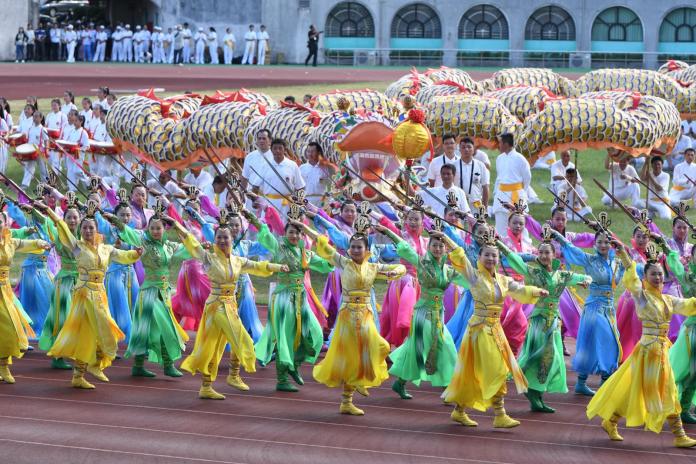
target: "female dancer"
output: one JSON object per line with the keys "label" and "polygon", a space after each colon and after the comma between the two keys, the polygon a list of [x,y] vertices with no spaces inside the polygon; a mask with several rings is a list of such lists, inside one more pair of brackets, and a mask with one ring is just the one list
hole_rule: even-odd
{"label": "female dancer", "polygon": [[107,297],[103,281],[109,261],[114,260],[125,263],[133,263],[139,259],[143,249],[137,249],[129,251],[119,250],[112,246],[102,243],[102,238],[97,232],[97,224],[94,218],[98,205],[91,200],[87,205],[87,211],[79,226],[79,240],[70,230],[67,224],[41,202],[35,202],[33,206],[47,213],[58,229],[58,236],[61,244],[72,251],[77,260],[78,280],[72,295],[72,304],[65,322],[47,356],[67,358],[75,359],[72,382],[74,388],[92,389],[95,387],[83,378],[86,370],[101,381],[109,381],[102,371],[110,365],[116,354],[119,340],[124,340],[124,335],[110,316]]}
{"label": "female dancer", "polygon": [[456,270],[461,272],[469,284],[475,307],[463,339],[453,377],[443,396],[446,403],[456,403],[451,416],[452,420],[467,426],[478,426],[476,422],[470,419],[464,409],[471,408],[484,411],[493,406],[495,415],[492,427],[511,428],[519,425],[519,421],[508,416],[504,408],[504,396],[507,392],[506,380],[511,373],[518,392],[526,392],[527,384],[524,375],[519,368],[501,327],[500,316],[505,297],[509,295],[523,303],[535,303],[538,298],[548,296],[548,291],[532,286],[526,286],[498,273],[499,257],[498,246],[502,246],[502,242],[496,242],[493,231],[488,229],[481,237],[483,244],[480,249],[477,268],[472,265],[463,248],[459,247],[449,238],[444,239],[453,250],[448,257]]}
{"label": "female dancer", "polygon": [[[54,244],[61,262],[60,270],[55,277],[54,282],[55,290],[52,296],[49,312],[39,340],[39,347],[45,351],[50,351],[58,334],[63,326],[72,303],[72,293],[78,277],[77,261],[71,249],[67,248],[58,239],[58,230],[52,222],[47,224],[50,231],[49,235],[56,238]],[[81,219],[78,203],[74,192],[69,192],[66,196],[66,209],[63,214],[63,219],[72,234],[77,236],[77,229]],[[63,358],[52,358],[51,367],[55,369],[73,369]]]}
{"label": "female dancer", "polygon": [[612,247],[622,246],[607,229],[609,222],[605,212],[599,213],[600,229],[595,235],[595,253],[589,254],[580,250],[559,233],[555,237],[562,245],[562,249],[567,263],[583,267],[585,271],[593,280],[590,286],[590,293],[585,303],[579,327],[575,355],[572,361],[572,367],[578,374],[575,393],[593,397],[595,392],[585,385],[589,374],[600,374],[603,383],[615,371],[621,358],[621,348],[617,329],[614,302],[614,290],[624,273],[624,266],[616,257]]}
{"label": "female dancer", "polygon": [[409,244],[384,226],[378,225],[376,229],[391,239],[396,245],[397,254],[417,268],[417,276],[421,286],[421,295],[415,305],[410,333],[404,343],[389,355],[393,363],[388,372],[397,377],[391,388],[403,399],[411,399],[412,395],[406,391],[405,385],[408,380],[419,386],[421,381],[429,381],[433,386],[444,387],[449,384],[457,357],[457,353],[451,336],[442,323],[443,309],[443,298],[445,290],[456,280],[462,285],[466,285],[465,280],[448,265],[445,245],[443,238],[441,221],[437,220],[429,234],[428,252],[421,258]]}
{"label": "female dancer", "polygon": [[[390,282],[385,295],[380,316],[380,333],[391,345],[400,346],[409,334],[414,305],[420,295],[420,287],[417,277],[417,269],[410,263],[402,259],[402,263],[409,272],[400,279]],[[427,251],[427,238],[422,236],[423,228],[423,213],[416,209],[412,209],[405,213],[404,228],[402,236],[419,256],[424,256]],[[397,232],[397,228],[391,227],[392,231]]]}
{"label": "female dancer", "polygon": [[[687,264],[690,258],[693,245],[688,242],[688,234],[689,228],[686,222],[681,219],[678,215],[672,222],[672,238],[667,241],[669,247],[677,252],[681,260],[682,264]],[[673,296],[682,297],[682,292],[678,280],[671,273],[667,275],[664,287],[665,292]],[[669,337],[671,341],[676,340],[681,326],[684,321],[684,317],[680,314],[675,313],[670,322]],[[689,208],[684,203],[680,203],[678,209],[680,213],[681,217],[686,217],[686,210]]]}
{"label": "female dancer", "polygon": [[313,368],[313,376],[319,382],[333,388],[343,386],[342,398],[339,413],[364,416],[364,412],[353,404],[353,393],[356,389],[378,386],[388,378],[386,359],[389,353],[389,343],[380,336],[374,324],[370,301],[370,289],[377,278],[393,280],[406,275],[406,267],[400,264],[392,265],[368,262],[368,239],[366,234],[370,227],[369,217],[361,216],[356,221],[356,233],[350,238],[349,257],[344,257],[328,244],[328,239],[305,226],[306,233],[317,240],[317,250],[319,254],[341,269],[341,283],[342,289],[341,306],[337,318],[333,336],[324,360]]}
{"label": "female dancer", "polygon": [[270,232],[267,226],[261,224],[252,213],[245,211],[248,220],[259,229],[258,240],[272,254],[272,261],[287,265],[290,273],[280,275],[276,286],[270,299],[268,311],[268,322],[260,339],[256,346],[257,358],[262,365],[268,364],[275,352],[277,379],[276,391],[297,392],[297,388],[288,382],[288,373],[299,386],[304,384],[299,369],[302,362],[314,363],[319,355],[323,341],[323,334],[321,326],[309,307],[304,286],[304,274],[309,269],[325,274],[332,270],[332,266],[314,253],[305,249],[305,244],[301,238],[304,228],[301,222],[302,211],[298,204],[291,204],[288,214],[288,222],[285,228],[285,237],[278,241]]}
{"label": "female dancer", "polygon": [[520,368],[524,373],[529,386],[527,394],[532,411],[551,413],[556,411],[544,403],[542,396],[545,392],[567,393],[566,372],[562,346],[558,305],[560,296],[567,286],[574,285],[588,286],[591,281],[590,277],[560,269],[560,263],[555,257],[555,249],[551,241],[555,232],[549,226],[545,225],[536,263],[526,264],[521,256],[504,248],[502,250],[511,268],[522,276],[527,284],[546,289],[550,294],[546,297],[542,298],[536,303],[529,320],[529,328],[518,361]]}
{"label": "female dancer", "polygon": [[[656,433],[661,433],[665,420],[669,423],[676,447],[695,447],[696,441],[685,434],[680,416],[681,410],[673,373],[668,356],[669,341],[667,337],[670,319],[674,311],[687,316],[696,316],[696,298],[684,299],[662,293],[664,282],[664,270],[658,259],[658,247],[651,243],[646,250],[647,259],[644,270],[644,280],[639,278],[635,263],[621,245],[617,243],[617,251],[626,271],[622,282],[635,298],[636,310],[643,326],[641,339],[628,359],[600,388],[587,406],[587,417],[591,419],[598,414],[603,419],[602,426],[611,440],[619,441],[623,440],[616,427],[621,417],[625,417],[627,426],[642,426]],[[670,252],[662,240],[663,249],[666,253]]]}
{"label": "female dancer", "polygon": [[223,209],[220,213],[219,226],[215,234],[215,243],[212,249],[207,250],[177,222],[173,225],[183,240],[184,246],[193,257],[201,261],[210,280],[211,290],[197,334],[193,351],[182,363],[181,369],[194,374],[200,372],[203,378],[198,398],[222,400],[226,398],[211,387],[217,376],[218,368],[226,343],[230,343],[230,374],[227,378],[227,384],[245,392],[249,387],[244,383],[239,374],[241,365],[248,372],[255,372],[255,357],[253,341],[242,325],[237,310],[235,294],[238,276],[244,272],[262,276],[270,276],[274,272],[289,272],[289,266],[275,264],[264,261],[257,262],[232,255],[233,245],[232,233],[229,227],[227,211]]}
{"label": "female dancer", "polygon": [[[163,366],[165,375],[172,377],[182,376],[173,363],[181,357],[189,337],[177,322],[172,311],[169,278],[169,265],[176,252],[184,249],[181,243],[173,242],[166,239],[164,225],[174,226],[175,221],[164,214],[165,207],[159,201],[149,222],[147,231],[140,233],[136,245],[143,247],[143,252],[140,259],[144,268],[145,278],[138,295],[138,300],[132,312],[133,321],[131,337],[125,357],[135,356],[135,360],[132,369],[132,376],[141,377],[155,377],[154,373],[144,368],[145,356],[151,362],[159,363]],[[126,226],[121,234],[124,241],[129,240],[123,235],[134,232]]]}
{"label": "female dancer", "polygon": [[[464,293],[463,287],[452,281],[445,291],[443,296],[444,318],[443,317],[444,324],[447,324],[454,314],[461,300]],[[454,202],[444,209],[444,218],[447,223],[461,227],[463,227],[456,206],[456,202]],[[453,240],[459,245],[465,244],[467,233],[453,226],[448,225],[451,235],[455,237]]]}
{"label": "female dancer", "polygon": [[[682,328],[676,341],[670,350],[670,363],[674,371],[675,380],[680,392],[681,418],[684,423],[696,424],[696,417],[691,411],[693,401],[696,390],[696,317],[690,316],[682,323]],[[672,274],[678,279],[684,296],[692,299],[696,294],[696,247],[692,247],[690,260],[685,267],[682,263],[678,253],[673,251],[667,254],[667,264]]]}
{"label": "female dancer", "polygon": [[22,253],[41,254],[50,249],[50,244],[41,240],[25,240],[12,238],[7,215],[1,211],[5,196],[0,196],[0,332],[0,379],[7,383],[14,383],[15,381],[9,369],[12,357],[21,358],[29,346],[28,337],[33,337],[34,333],[18,299],[14,295],[9,279],[10,269],[15,253]]}
{"label": "female dancer", "polygon": [[[195,259],[190,259],[182,262],[177,281],[176,293],[172,298],[172,309],[185,330],[197,330],[205,306],[205,302],[210,294],[210,284],[207,276],[203,270],[201,262]],[[203,219],[200,213],[201,203],[194,197],[190,197],[185,206],[184,223],[185,228],[190,231],[199,242],[212,242],[214,238],[214,228]]]}
{"label": "female dancer", "polygon": [[[105,276],[105,286],[107,294],[110,314],[124,334],[126,343],[130,341],[133,308],[137,300],[140,286],[136,275],[134,263],[122,263],[112,259],[107,269]],[[125,189],[120,189],[118,195],[119,202],[115,208],[113,216],[109,216],[108,220],[99,213],[95,215],[99,233],[103,235],[105,243],[122,250],[130,250],[135,247],[136,239],[135,234],[131,234],[132,239],[128,241],[121,238],[123,226],[127,225],[131,227],[135,226],[132,216],[132,212]]]}

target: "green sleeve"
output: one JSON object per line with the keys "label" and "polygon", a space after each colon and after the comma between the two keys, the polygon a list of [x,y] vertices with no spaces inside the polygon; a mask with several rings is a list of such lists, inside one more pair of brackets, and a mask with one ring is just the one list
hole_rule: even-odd
{"label": "green sleeve", "polygon": [[586,282],[591,282],[591,278],[585,274],[573,273],[571,271],[570,275],[570,279],[568,283],[568,285],[577,285]]}
{"label": "green sleeve", "polygon": [[278,248],[278,242],[275,236],[271,233],[266,224],[261,224],[257,237],[257,241],[273,255],[277,254]]}
{"label": "green sleeve", "polygon": [[313,252],[309,252],[309,264],[310,270],[324,274],[327,274],[333,270],[334,266],[330,262],[319,256]]}
{"label": "green sleeve", "polygon": [[669,269],[675,276],[680,283],[683,284],[686,276],[685,269],[681,262],[680,257],[677,251],[670,249],[666,257],[666,262]]}
{"label": "green sleeve", "polygon": [[175,247],[175,250],[172,257],[173,260],[188,260],[193,259],[193,257],[186,248],[183,243],[177,243],[178,247]]}
{"label": "green sleeve", "polygon": [[459,273],[454,271],[454,269],[448,267],[449,275],[449,281],[465,289],[469,289],[470,287],[469,282],[465,279],[463,275]]}
{"label": "green sleeve", "polygon": [[136,230],[125,224],[121,230],[120,228],[118,235],[121,240],[129,245],[133,246],[138,247],[142,245],[142,239],[140,233]]}
{"label": "green sleeve", "polygon": [[514,271],[521,275],[528,276],[528,272],[529,272],[527,264],[523,260],[517,253],[510,251],[506,256],[507,263]]}
{"label": "green sleeve", "polygon": [[414,266],[418,266],[419,262],[419,256],[407,242],[403,240],[397,242],[396,249],[397,254],[403,259],[407,261]]}
{"label": "green sleeve", "polygon": [[28,227],[21,227],[23,228],[15,229],[11,229],[11,237],[17,239],[26,239],[32,235],[32,228]]}

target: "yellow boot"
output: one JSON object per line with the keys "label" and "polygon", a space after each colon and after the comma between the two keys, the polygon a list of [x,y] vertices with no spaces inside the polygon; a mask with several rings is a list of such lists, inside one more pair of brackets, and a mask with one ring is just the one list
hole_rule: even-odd
{"label": "yellow boot", "polygon": [[370,394],[367,388],[363,386],[356,386],[355,389],[355,391],[365,397],[369,397],[370,395]]}
{"label": "yellow boot", "polygon": [[602,427],[608,435],[611,440],[616,441],[623,441],[623,437],[618,433],[618,423],[620,416],[614,413],[609,420],[602,420]]}
{"label": "yellow boot", "polygon": [[72,387],[76,388],[85,389],[93,389],[96,387],[84,379],[84,375],[86,370],[86,363],[76,360],[75,360],[72,379],[71,383]]}
{"label": "yellow boot", "polygon": [[238,390],[243,391],[248,391],[249,389],[248,385],[244,383],[240,375],[240,362],[233,353],[231,354],[229,362],[229,372],[226,380],[227,384]]}
{"label": "yellow boot", "polygon": [[86,371],[92,375],[94,377],[100,381],[105,382],[109,382],[109,379],[99,367],[98,365],[91,365],[87,367]]}
{"label": "yellow boot", "polygon": [[344,390],[342,394],[342,399],[339,410],[340,414],[347,414],[351,415],[360,416],[364,415],[364,411],[358,408],[353,404],[352,400],[355,389],[354,387],[348,385],[344,385]]}
{"label": "yellow boot", "polygon": [[14,384],[15,380],[10,371],[9,366],[9,357],[5,357],[0,359],[0,378],[5,382],[9,384]]}
{"label": "yellow boot", "polygon": [[493,427],[496,428],[513,428],[519,426],[520,422],[514,419],[507,415],[504,406],[503,393],[498,393],[493,399],[494,416]]}
{"label": "yellow boot", "polygon": [[681,448],[691,448],[696,446],[696,440],[693,439],[687,436],[683,428],[682,421],[679,415],[672,415],[667,418],[672,432],[675,437],[674,440],[674,446]]}
{"label": "yellow boot", "polygon": [[450,416],[452,420],[466,426],[470,427],[474,427],[478,426],[478,423],[469,418],[469,417],[464,410],[464,408],[456,405]]}
{"label": "yellow boot", "polygon": [[215,391],[212,387],[212,382],[210,376],[206,375],[203,375],[202,385],[199,391],[199,398],[203,399],[224,400],[225,396]]}

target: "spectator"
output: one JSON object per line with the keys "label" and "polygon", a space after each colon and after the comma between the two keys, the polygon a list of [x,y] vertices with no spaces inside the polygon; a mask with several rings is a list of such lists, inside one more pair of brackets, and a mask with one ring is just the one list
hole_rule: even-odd
{"label": "spectator", "polygon": [[234,57],[234,52],[236,39],[229,26],[226,30],[226,33],[223,39],[224,45],[224,64],[232,64]]}
{"label": "spectator", "polygon": [[173,64],[182,65],[183,60],[183,56],[185,48],[185,42],[184,33],[181,25],[178,25],[173,37],[173,48],[174,52],[173,59]]}
{"label": "spectator", "polygon": [[31,23],[28,23],[27,28],[25,32],[27,36],[27,40],[25,58],[26,61],[35,61],[35,32],[33,28]]}
{"label": "spectator", "polygon": [[253,64],[254,58],[254,52],[256,40],[256,33],[254,30],[254,25],[250,24],[248,32],[244,34],[245,45],[245,49],[241,64]]}
{"label": "spectator", "polygon": [[318,45],[320,34],[324,31],[317,31],[314,25],[310,25],[310,28],[308,32],[308,36],[307,47],[309,51],[308,55],[305,61],[305,66],[307,66],[309,62],[310,58],[314,57],[312,66],[315,67],[317,66],[317,61]]}
{"label": "spectator", "polygon": [[38,28],[35,32],[35,60],[40,61],[44,61],[48,60],[48,51],[47,36],[48,32],[45,23],[40,23]]}
{"label": "spectator", "polygon": [[28,38],[27,34],[25,32],[23,27],[19,27],[18,32],[15,37],[15,41],[16,59],[14,63],[25,62],[25,49]]}
{"label": "spectator", "polygon": [[290,104],[295,104],[296,102],[296,100],[294,96],[290,95],[291,96],[287,96],[284,98],[284,102]]}
{"label": "spectator", "polygon": [[207,36],[208,48],[211,60],[210,64],[219,64],[218,47],[218,39],[216,31],[214,27],[210,27]]}
{"label": "spectator", "polygon": [[257,35],[258,47],[258,52],[257,65],[265,65],[265,57],[267,52],[270,52],[269,35],[266,29],[265,25],[261,25],[260,30]]}

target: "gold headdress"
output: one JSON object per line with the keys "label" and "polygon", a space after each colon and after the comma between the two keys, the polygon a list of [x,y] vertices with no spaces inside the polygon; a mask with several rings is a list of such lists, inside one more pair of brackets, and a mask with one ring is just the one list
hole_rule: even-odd
{"label": "gold headdress", "polygon": [[120,188],[117,193],[117,197],[120,205],[124,206],[128,206],[129,205],[129,201],[127,192],[125,188]]}
{"label": "gold headdress", "polygon": [[442,219],[438,217],[437,217],[433,219],[432,223],[432,227],[431,231],[434,232],[442,232],[444,228],[444,224]]}
{"label": "gold headdress", "polygon": [[363,201],[357,206],[357,211],[359,215],[369,216],[369,215],[372,211],[372,210],[368,201]]}
{"label": "gold headdress", "polygon": [[655,243],[651,242],[646,246],[645,252],[646,258],[647,263],[651,263],[654,264],[659,262],[660,252],[659,247]]}
{"label": "gold headdress", "polygon": [[68,191],[65,196],[66,203],[67,205],[67,209],[76,208],[78,208],[79,205],[77,199],[76,193],[73,191]]}
{"label": "gold headdress", "polygon": [[369,216],[365,215],[359,215],[354,222],[355,236],[367,236],[371,226],[371,222]]}
{"label": "gold headdress", "polygon": [[599,227],[604,231],[609,232],[609,230],[608,229],[612,222],[609,218],[607,213],[603,211],[598,214],[598,219]]}
{"label": "gold headdress", "polygon": [[157,198],[156,202],[153,208],[154,214],[153,213],[153,218],[158,218],[156,219],[162,218],[165,214],[166,208],[161,198]]}
{"label": "gold headdress", "polygon": [[479,223],[486,224],[486,221],[489,216],[487,213],[487,208],[484,206],[480,206],[482,207],[477,208],[477,212],[473,214],[476,219],[476,222]]}
{"label": "gold headdress", "polygon": [[35,193],[37,197],[41,197],[45,194],[48,189],[47,185],[43,183],[38,183],[35,188]]}
{"label": "gold headdress", "polygon": [[1,211],[4,207],[6,202],[6,196],[4,192],[5,191],[0,190],[0,209]]}
{"label": "gold headdress", "polygon": [[482,246],[496,247],[496,236],[494,230],[493,230],[489,228],[480,235],[480,239],[482,243]]}
{"label": "gold headdress", "polygon": [[228,215],[228,217],[238,217],[240,214],[239,210],[235,204],[231,203],[227,205],[225,209]]}
{"label": "gold headdress", "polygon": [[101,185],[101,180],[100,178],[96,176],[92,176],[91,178],[90,176],[90,181],[89,188],[91,193],[98,193],[100,189]]}
{"label": "gold headdress", "polygon": [[691,207],[684,202],[680,202],[676,208],[676,210],[678,214],[679,215],[677,216],[686,217],[686,214],[690,208]]}
{"label": "gold headdress", "polygon": [[542,240],[541,239],[542,243],[551,243],[554,237],[553,233],[552,232],[552,227],[548,224],[544,224],[542,227],[542,232],[541,236]]}
{"label": "gold headdress", "polygon": [[420,193],[416,193],[413,200],[414,207],[419,209],[423,209],[425,203],[423,198],[421,194]]}
{"label": "gold headdress", "polygon": [[47,178],[46,183],[50,186],[55,188],[58,184],[58,178],[54,171],[53,170],[49,170],[47,174]]}
{"label": "gold headdress", "polygon": [[93,200],[88,200],[86,205],[86,209],[85,218],[88,219],[94,219],[95,216],[99,208],[99,205],[97,201]]}
{"label": "gold headdress", "polygon": [[302,207],[308,203],[308,201],[305,197],[305,191],[303,190],[297,190],[296,192],[291,195],[291,198],[292,202]]}
{"label": "gold headdress", "polygon": [[218,220],[218,224],[219,228],[224,228],[229,226],[229,215],[227,210],[223,208],[223,209],[220,210],[220,214]]}
{"label": "gold headdress", "polygon": [[186,188],[186,194],[189,200],[197,200],[200,193],[200,190],[195,186],[191,185]]}
{"label": "gold headdress", "polygon": [[446,199],[447,205],[452,208],[456,208],[459,204],[459,200],[455,192],[451,191],[447,193]]}
{"label": "gold headdress", "polygon": [[569,206],[567,202],[567,192],[565,191],[560,191],[554,201],[557,205],[558,208],[564,209]]}
{"label": "gold headdress", "polygon": [[520,199],[516,202],[512,203],[512,207],[510,211],[510,216],[516,214],[524,216],[525,215],[528,208],[527,204],[526,203],[523,199]]}
{"label": "gold headdress", "polygon": [[289,220],[290,219],[296,221],[301,221],[304,213],[304,210],[299,204],[295,203],[290,203],[287,215]]}

